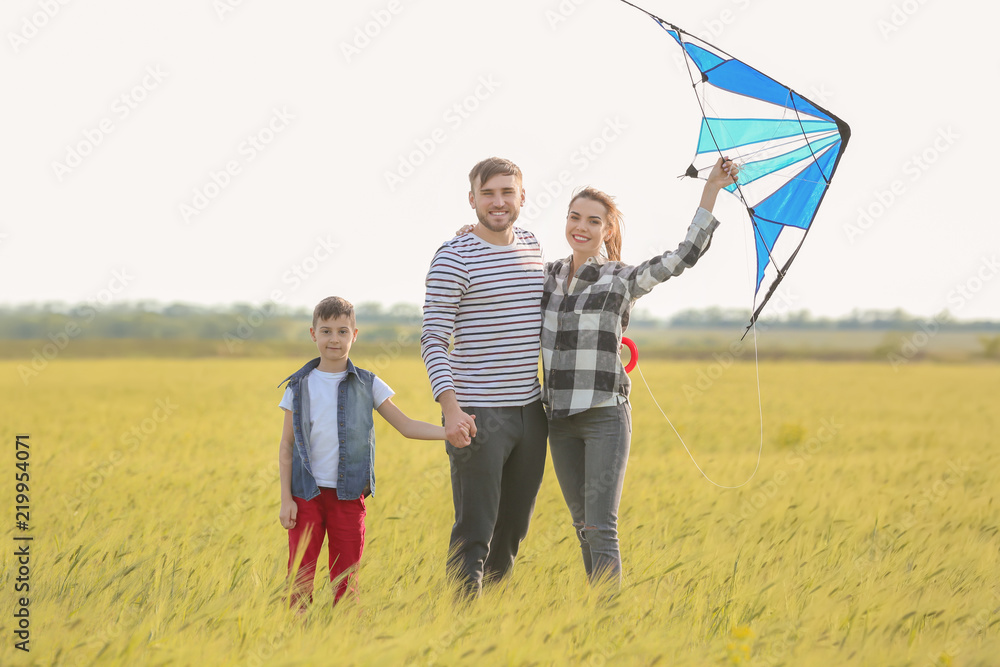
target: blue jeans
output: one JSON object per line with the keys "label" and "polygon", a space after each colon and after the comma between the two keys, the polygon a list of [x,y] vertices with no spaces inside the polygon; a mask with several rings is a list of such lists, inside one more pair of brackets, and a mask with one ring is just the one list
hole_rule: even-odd
{"label": "blue jeans", "polygon": [[631,439],[631,409],[627,402],[616,406],[593,408],[574,415],[549,421],[549,441],[553,465],[579,539],[586,572],[590,581],[607,580],[620,585],[621,565],[617,527],[618,513]]}

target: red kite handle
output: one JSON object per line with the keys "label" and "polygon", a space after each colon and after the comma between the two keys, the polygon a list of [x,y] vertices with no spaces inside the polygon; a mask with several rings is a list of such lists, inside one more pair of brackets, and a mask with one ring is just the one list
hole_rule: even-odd
{"label": "red kite handle", "polygon": [[630,351],[630,359],[625,368],[626,373],[630,373],[636,365],[638,360],[638,352],[636,344],[630,339],[626,337],[622,337],[622,344],[626,346]]}

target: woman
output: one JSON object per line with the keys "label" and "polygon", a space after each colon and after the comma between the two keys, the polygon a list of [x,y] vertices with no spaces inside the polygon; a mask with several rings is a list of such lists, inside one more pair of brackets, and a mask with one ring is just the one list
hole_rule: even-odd
{"label": "woman", "polygon": [[650,292],[655,286],[691,267],[708,247],[718,222],[711,213],[720,190],[734,181],[739,170],[734,163],[720,158],[707,180],[697,212],[685,238],[678,248],[633,267],[621,262],[621,215],[611,196],[590,187],[578,192],[569,203],[565,234],[573,253],[566,259],[547,263],[542,308],[543,399],[549,419],[549,443],[553,464],[581,546],[585,568],[590,581],[608,581],[620,586],[621,566],[617,529],[617,515],[630,445],[631,417],[628,399],[630,384],[619,357],[621,341],[634,300]]}

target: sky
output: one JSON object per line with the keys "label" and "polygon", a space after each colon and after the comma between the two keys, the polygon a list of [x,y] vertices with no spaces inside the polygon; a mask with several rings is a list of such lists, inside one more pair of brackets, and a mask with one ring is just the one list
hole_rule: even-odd
{"label": "sky", "polygon": [[[698,203],[702,182],[678,177],[692,160],[701,119],[676,44],[646,16],[617,0],[513,0],[502,3],[418,0],[277,3],[260,0],[177,0],[157,3],[120,0],[5,0],[0,14],[3,105],[0,216],[0,305],[48,302],[107,304],[145,300],[220,305],[236,302],[310,307],[328,294],[362,302],[421,304],[426,270],[437,247],[475,217],[467,202],[469,168],[484,157],[505,156],[522,167],[527,201],[518,224],[539,236],[548,260],[566,256],[565,212],[571,190],[589,184],[615,195],[625,217],[623,260],[635,264],[680,243]],[[809,236],[783,283],[775,308],[836,317],[858,309],[896,309],[931,318],[946,309],[957,319],[1000,319],[1000,228],[991,195],[998,133],[982,131],[997,113],[999,55],[990,45],[1000,11],[996,3],[903,1],[725,0],[687,3],[645,0],[644,8],[731,53],[837,114],[851,125],[853,137]],[[689,272],[643,298],[638,305],[659,318],[693,307],[751,308],[749,220],[737,200],[724,195],[714,211],[722,222],[708,254]]]}

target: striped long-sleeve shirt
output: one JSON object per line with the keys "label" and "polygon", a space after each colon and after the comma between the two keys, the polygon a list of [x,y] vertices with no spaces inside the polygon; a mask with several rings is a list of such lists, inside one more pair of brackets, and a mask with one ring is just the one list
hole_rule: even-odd
{"label": "striped long-sleeve shirt", "polygon": [[[526,405],[539,398],[538,363],[540,346],[541,302],[544,278],[541,248],[533,233],[514,227],[515,242],[508,246],[491,245],[472,233],[460,236],[443,244],[435,254],[427,275],[421,342],[421,353],[427,369],[435,399],[445,390],[454,389],[459,405],[470,407],[505,407]],[[449,354],[452,337],[455,346]]]}

